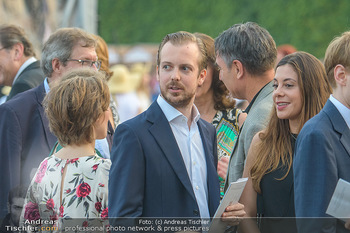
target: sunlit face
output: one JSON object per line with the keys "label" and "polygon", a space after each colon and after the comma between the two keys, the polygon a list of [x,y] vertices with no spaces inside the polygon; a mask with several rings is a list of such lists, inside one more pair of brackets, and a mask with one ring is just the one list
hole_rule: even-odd
{"label": "sunlit face", "polygon": [[287,64],[285,65],[279,66],[276,70],[273,87],[274,86],[273,98],[276,109],[278,119],[287,119],[291,122],[299,122],[301,110],[302,110],[302,95],[298,81],[298,75],[294,70],[291,65]]}
{"label": "sunlit face", "polygon": [[236,81],[235,83],[236,78],[232,67],[231,68],[227,67],[227,66],[224,60],[218,55],[217,54],[216,61],[216,62],[220,70],[220,74],[219,76],[220,80],[224,83],[226,87],[234,98],[242,98],[238,92],[238,86]]}
{"label": "sunlit face", "polygon": [[202,85],[204,81],[206,71],[204,69],[200,72],[199,67],[200,52],[198,47],[195,43],[191,42],[184,44],[175,46],[171,42],[167,42],[163,47],[160,54],[160,63],[158,68],[157,66],[157,78],[159,82],[162,97],[171,105],[176,108],[182,108],[192,106],[198,85]]}
{"label": "sunlit face", "polygon": [[[97,61],[97,55],[95,49],[95,47],[83,47],[78,44],[73,49],[71,54],[70,59],[82,60],[86,60]],[[65,65],[63,69],[63,73],[64,73],[72,69],[79,68],[83,67],[82,66],[82,64],[76,61],[66,61],[66,67]],[[92,68],[96,70],[98,69],[94,66],[92,66]]]}
{"label": "sunlit face", "polygon": [[205,78],[205,79],[202,85],[198,86],[196,93],[196,98],[199,98],[203,96],[208,93],[211,89],[211,87],[213,79],[213,74],[214,70],[212,66],[210,65],[208,65],[207,70],[206,68],[207,72]]}
{"label": "sunlit face", "polygon": [[14,60],[15,53],[14,49],[9,49],[3,48],[3,47],[0,43],[0,85],[8,86],[12,86],[13,81],[19,68],[20,67],[16,68],[15,65],[16,64]]}
{"label": "sunlit face", "polygon": [[97,139],[102,139],[106,138],[108,129],[109,112],[111,110],[106,110],[97,120],[94,125],[95,133],[96,140]]}

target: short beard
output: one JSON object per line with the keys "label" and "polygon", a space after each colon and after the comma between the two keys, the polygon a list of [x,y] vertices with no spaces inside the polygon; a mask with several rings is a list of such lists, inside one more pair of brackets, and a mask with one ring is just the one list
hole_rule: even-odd
{"label": "short beard", "polygon": [[[195,94],[195,90],[193,93],[187,93],[184,95],[183,95],[181,99],[177,100],[172,100],[172,98],[168,98],[169,93],[167,93],[162,87],[161,89],[161,95],[167,102],[168,103],[175,108],[180,108],[187,107],[194,98]],[[176,95],[172,95],[172,97],[176,97]],[[167,90],[167,87],[166,88]]]}

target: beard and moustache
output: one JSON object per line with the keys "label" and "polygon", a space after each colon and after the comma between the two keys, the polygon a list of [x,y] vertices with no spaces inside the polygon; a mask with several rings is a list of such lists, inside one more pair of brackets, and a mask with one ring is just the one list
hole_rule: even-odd
{"label": "beard and moustache", "polygon": [[[180,108],[188,106],[190,103],[194,98],[196,91],[197,90],[193,90],[193,92],[186,92],[185,89],[184,85],[176,81],[172,80],[171,82],[167,84],[163,89],[161,86],[161,95],[169,104],[175,108]],[[169,93],[167,90],[171,88],[176,88],[182,90],[180,93]]]}

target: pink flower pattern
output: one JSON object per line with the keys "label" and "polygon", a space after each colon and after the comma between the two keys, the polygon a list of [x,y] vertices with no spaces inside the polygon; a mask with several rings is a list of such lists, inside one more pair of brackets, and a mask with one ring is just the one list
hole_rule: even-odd
{"label": "pink flower pattern", "polygon": [[46,169],[47,171],[47,166],[48,160],[44,160],[41,164],[41,165],[35,179],[36,184],[37,183],[41,183],[42,180],[45,175]]}
{"label": "pink flower pattern", "polygon": [[54,206],[54,202],[52,198],[50,199],[46,202],[46,208],[50,210],[53,210]]}
{"label": "pink flower pattern", "polygon": [[40,219],[40,214],[38,206],[38,204],[32,202],[28,202],[25,206],[25,209],[24,218],[31,221],[32,220],[36,220]]}
{"label": "pink flower pattern", "polygon": [[[27,191],[33,194],[27,196],[25,203],[25,210],[22,218],[29,220],[36,220],[40,219],[57,220],[60,218],[82,218],[87,220],[84,224],[88,224],[88,219],[91,218],[101,217],[102,220],[107,220],[108,216],[108,201],[105,197],[107,192],[107,187],[103,184],[108,182],[108,174],[111,164],[110,160],[102,159],[96,155],[92,157],[83,157],[76,159],[67,160],[66,162],[57,162],[59,159],[53,156],[46,159],[42,162],[38,170],[35,179]],[[65,180],[62,195],[62,201],[60,201],[60,196],[61,180],[56,178],[61,176],[61,172],[67,165]],[[94,173],[83,173],[92,168]]]}

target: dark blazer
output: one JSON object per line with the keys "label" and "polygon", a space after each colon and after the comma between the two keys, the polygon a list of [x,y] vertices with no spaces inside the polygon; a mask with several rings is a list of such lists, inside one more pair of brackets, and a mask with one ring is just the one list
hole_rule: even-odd
{"label": "dark blazer", "polygon": [[[111,155],[112,165],[110,170],[109,187],[109,217],[199,217],[200,213],[188,174],[175,138],[172,132],[170,125],[161,109],[156,101],[148,108],[148,110],[136,117],[119,125],[115,133],[113,146]],[[219,183],[216,171],[217,161],[217,156],[216,135],[215,128],[210,124],[202,120],[198,120],[198,125],[204,148],[207,166],[207,170],[208,204],[210,215],[213,216],[219,203]]]}
{"label": "dark blazer", "polygon": [[11,88],[11,90],[6,100],[7,101],[9,100],[19,93],[20,93],[38,86],[44,81],[45,77],[41,68],[40,67],[40,61],[35,61],[35,62],[26,67],[20,74],[16,80],[13,84]]}
{"label": "dark blazer", "polygon": [[[296,217],[330,217],[325,213],[339,178],[350,181],[350,131],[346,123],[337,109],[329,99],[326,104],[319,114],[308,121],[304,126],[299,135],[296,143],[294,165],[294,174],[295,206]],[[307,232],[345,232],[344,223],[334,218],[324,219],[317,218],[313,219],[309,219],[297,218],[298,233]]]}
{"label": "dark blazer", "polygon": [[43,105],[41,104],[45,94],[44,82],[37,87],[16,95],[13,99],[0,105],[0,178],[0,207],[1,219],[7,212],[7,195],[10,190],[20,184],[28,186],[32,177],[30,176],[33,169],[36,170],[42,160],[47,157],[52,147],[57,140],[55,136],[49,131],[48,121],[44,113]]}

